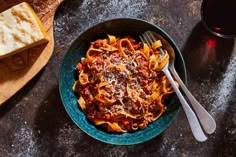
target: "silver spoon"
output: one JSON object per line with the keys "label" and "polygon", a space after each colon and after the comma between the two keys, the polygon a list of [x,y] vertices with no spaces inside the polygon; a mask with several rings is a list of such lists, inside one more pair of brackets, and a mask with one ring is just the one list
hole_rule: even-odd
{"label": "silver spoon", "polygon": [[[166,64],[162,69],[162,70],[171,84],[171,85],[173,88],[181,103],[187,117],[187,119],[188,121],[193,134],[196,139],[201,142],[205,141],[207,138],[204,133],[198,120],[197,117],[188,104],[188,103],[185,99],[181,93],[179,89],[175,83],[168,69],[169,65],[169,59]],[[140,38],[142,42],[147,44],[149,47],[157,40],[149,32],[145,32],[142,37],[141,35]],[[164,55],[164,51],[160,48],[160,53]]]}
{"label": "silver spoon", "polygon": [[161,40],[163,46],[167,51],[170,57],[169,62],[169,69],[179,84],[185,94],[189,100],[194,110],[197,115],[200,122],[206,133],[211,134],[215,131],[216,127],[216,123],[214,119],[212,117],[201,105],[194,97],[191,93],[187,88],[179,76],[175,69],[174,64],[175,59],[175,55],[174,51],[172,47],[163,37],[156,33],[151,31],[148,32],[152,33],[155,38]]}

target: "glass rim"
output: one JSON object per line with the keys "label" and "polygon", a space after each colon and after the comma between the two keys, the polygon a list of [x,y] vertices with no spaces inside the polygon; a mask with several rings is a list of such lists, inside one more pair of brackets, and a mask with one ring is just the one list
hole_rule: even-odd
{"label": "glass rim", "polygon": [[205,28],[210,32],[215,35],[219,37],[226,38],[235,38],[236,36],[236,30],[235,33],[231,34],[229,34],[219,33],[214,31],[209,27],[204,18],[204,8],[206,4],[209,0],[202,0],[201,6],[200,9],[201,9],[200,12],[201,16],[201,20]]}

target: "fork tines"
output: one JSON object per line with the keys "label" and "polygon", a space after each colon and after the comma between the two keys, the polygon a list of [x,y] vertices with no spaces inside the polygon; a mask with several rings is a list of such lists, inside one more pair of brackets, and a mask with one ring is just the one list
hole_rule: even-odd
{"label": "fork tines", "polygon": [[[142,42],[142,43],[146,43],[149,47],[152,47],[152,44],[159,39],[156,39],[151,31],[147,31],[145,32],[141,35],[139,37]],[[162,48],[160,46],[159,51],[162,53],[160,54],[164,54],[164,52]]]}
{"label": "fork tines", "polygon": [[152,42],[153,44],[156,40],[152,33],[150,32],[152,31],[146,31],[143,35],[142,33],[142,37],[141,35],[139,36],[141,41],[144,43],[146,43],[150,48],[152,46]]}

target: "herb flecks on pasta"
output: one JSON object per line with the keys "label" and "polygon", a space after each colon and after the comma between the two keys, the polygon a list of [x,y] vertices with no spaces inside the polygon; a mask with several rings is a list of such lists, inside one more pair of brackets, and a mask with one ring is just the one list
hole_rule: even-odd
{"label": "herb flecks on pasta", "polygon": [[170,55],[165,51],[164,58],[157,49],[158,47],[162,46],[160,40],[153,44],[151,48],[144,44],[136,42],[133,38],[129,37],[119,38],[109,34],[107,39],[99,39],[91,43],[90,47],[86,53],[86,57],[81,59],[76,68],[78,73],[78,77],[74,84],[73,89],[79,95],[78,102],[80,107],[86,115],[88,119],[96,125],[101,125],[107,128],[108,131],[121,132],[125,132],[140,129],[144,129],[150,123],[156,120],[164,113],[165,109],[164,101],[173,91],[172,87],[164,74],[161,70],[168,60]]}

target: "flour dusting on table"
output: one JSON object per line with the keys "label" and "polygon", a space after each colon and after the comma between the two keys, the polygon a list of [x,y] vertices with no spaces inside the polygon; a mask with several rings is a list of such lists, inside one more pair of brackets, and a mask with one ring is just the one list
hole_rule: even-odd
{"label": "flour dusting on table", "polygon": [[66,157],[73,156],[80,156],[80,155],[76,150],[74,146],[78,143],[82,135],[81,134],[81,130],[76,127],[72,127],[66,124],[63,128],[59,129],[58,134],[57,132],[58,137],[56,138],[57,142],[57,146],[58,148],[59,149],[63,147],[64,148],[64,152]]}
{"label": "flour dusting on table", "polygon": [[195,16],[196,18],[199,14],[200,16],[200,9],[199,9],[201,5],[201,1],[192,1],[187,4],[189,10],[188,15],[194,17]]}
{"label": "flour dusting on table", "polygon": [[[87,20],[84,20],[83,25],[84,26],[86,27],[97,22],[104,20],[108,18],[121,17],[128,17],[126,16],[133,17],[137,17],[142,15],[145,13],[145,9],[148,4],[149,3],[145,0],[144,1],[134,0],[115,0],[111,1],[103,0],[98,3],[97,1],[89,0],[85,0],[80,7],[81,11],[81,18]],[[98,15],[94,17],[90,17],[90,15]],[[99,11],[104,10],[101,12]]]}
{"label": "flour dusting on table", "polygon": [[[60,33],[63,34],[64,32],[69,33],[77,34],[77,35],[92,26],[102,21],[117,17],[130,17],[139,18],[145,16],[147,12],[151,12],[148,9],[147,11],[149,3],[148,0],[111,0],[113,1],[107,0],[102,0],[98,1],[90,0],[84,0],[81,4],[77,2],[74,3],[74,7],[75,8],[71,9],[70,6],[64,14],[59,14],[56,17],[56,21],[54,23],[55,27],[55,31]],[[61,40],[61,37],[56,35],[59,33],[55,33],[57,38],[56,43],[59,45],[64,45],[65,43],[69,43],[73,40],[73,36],[69,36],[63,37],[63,40]],[[73,33],[69,31],[74,30]],[[78,29],[73,29],[76,27]],[[57,20],[59,18],[61,20]]]}
{"label": "flour dusting on table", "polygon": [[23,127],[18,130],[13,136],[14,136],[13,141],[11,147],[12,145],[12,150],[9,154],[9,156],[22,157],[27,157],[38,156],[40,152],[40,145],[37,144],[35,139],[34,138],[33,134],[33,130],[25,125],[23,125]]}
{"label": "flour dusting on table", "polygon": [[211,110],[213,117],[216,113],[221,112],[225,112],[228,106],[227,105],[230,99],[231,100],[236,98],[231,97],[235,95],[233,95],[233,91],[235,87],[236,83],[236,55],[233,55],[230,59],[229,63],[223,77],[222,81],[219,83],[218,88],[213,91],[214,93],[215,91],[215,99],[212,105],[213,106]]}
{"label": "flour dusting on table", "polygon": [[107,153],[108,157],[124,157],[128,155],[126,154],[127,152],[125,148],[120,146],[116,146],[118,147],[115,147],[111,149],[109,149],[109,151]]}

